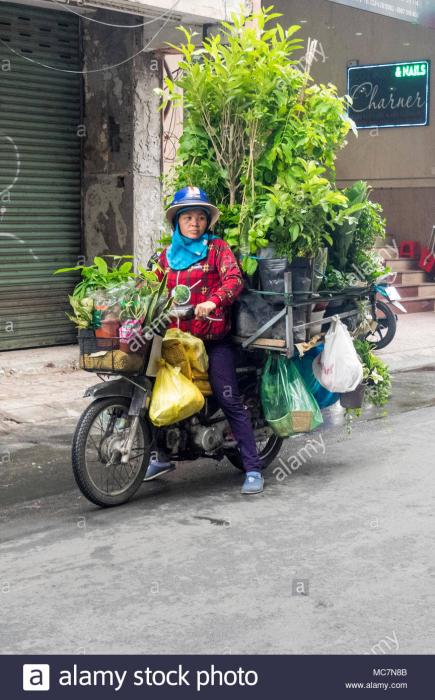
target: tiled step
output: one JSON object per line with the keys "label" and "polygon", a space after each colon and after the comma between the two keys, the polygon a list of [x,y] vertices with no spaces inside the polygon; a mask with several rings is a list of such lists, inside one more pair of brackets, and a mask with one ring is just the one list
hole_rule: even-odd
{"label": "tiled step", "polygon": [[419,291],[419,286],[407,286],[393,283],[402,298],[411,298],[420,296]]}
{"label": "tiled step", "polygon": [[397,285],[405,284],[406,285],[416,285],[425,284],[427,281],[427,274],[423,271],[405,270],[396,274],[395,281],[390,283]]}
{"label": "tiled step", "polygon": [[423,298],[435,296],[435,284],[428,282],[421,283],[416,285],[411,285],[407,282],[404,284],[398,283],[394,283],[394,287],[395,286],[402,297],[402,298],[417,297]]}
{"label": "tiled step", "polygon": [[[435,311],[435,280],[431,280],[430,276],[419,268],[419,259],[395,258],[387,249],[386,253],[387,257],[384,258],[386,265],[393,271],[388,282],[396,287],[401,297],[401,303],[408,313],[416,313],[426,311]],[[399,309],[395,309],[395,313],[403,313]],[[382,254],[383,249],[379,248],[378,252]]]}
{"label": "tiled step", "polygon": [[409,271],[419,271],[418,260],[412,259],[402,258],[400,259],[386,259],[386,263],[388,267],[390,267],[392,271],[396,272]]}
{"label": "tiled step", "polygon": [[430,297],[435,296],[435,283],[427,282],[422,285],[419,285],[419,289],[418,296],[422,297],[426,297],[426,296]]}
{"label": "tiled step", "polygon": [[[427,311],[435,311],[435,295],[431,296],[423,297],[412,297],[402,298],[401,303],[404,307],[408,313],[415,313]],[[394,312],[399,314],[404,313],[395,307],[394,307]]]}

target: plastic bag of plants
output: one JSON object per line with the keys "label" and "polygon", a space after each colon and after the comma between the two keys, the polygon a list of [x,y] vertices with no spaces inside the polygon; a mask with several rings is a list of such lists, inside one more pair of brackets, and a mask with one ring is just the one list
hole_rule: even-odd
{"label": "plastic bag of plants", "polygon": [[119,288],[120,326],[119,330],[120,346],[125,352],[141,352],[144,344],[154,333],[162,331],[167,325],[167,321],[164,316],[164,312],[172,302],[167,295],[165,287],[165,279],[160,284],[152,288],[144,284],[130,284]]}
{"label": "plastic bag of plants", "polygon": [[113,338],[117,338],[120,324],[119,319],[119,307],[115,308],[107,290],[103,289],[97,289],[90,292],[89,296],[93,299],[92,327],[94,329],[95,335],[99,340],[97,340],[97,345],[99,349],[103,349],[116,346],[111,342]]}
{"label": "plastic bag of plants", "polygon": [[284,356],[273,353],[268,357],[262,376],[260,395],[265,418],[275,433],[281,437],[287,437],[295,433],[308,432],[319,426],[323,421],[320,409],[314,398],[307,389],[295,365],[291,360],[287,360]]}

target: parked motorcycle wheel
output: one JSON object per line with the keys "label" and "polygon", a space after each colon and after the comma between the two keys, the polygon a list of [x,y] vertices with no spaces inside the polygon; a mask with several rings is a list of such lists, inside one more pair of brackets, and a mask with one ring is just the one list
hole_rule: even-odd
{"label": "parked motorcycle wheel", "polygon": [[73,472],[78,486],[85,497],[98,506],[105,507],[121,505],[130,499],[142,483],[150,458],[152,436],[147,422],[141,417],[131,453],[131,458],[128,464],[121,464],[119,448],[120,442],[126,438],[131,419],[128,415],[130,400],[123,397],[112,397],[94,401],[81,416],[73,438],[72,451]]}
{"label": "parked motorcycle wheel", "polygon": [[[261,460],[262,470],[265,470],[274,460],[279,453],[283,443],[283,439],[274,434],[267,439],[257,440],[257,452]],[[244,402],[248,407],[254,429],[264,427],[266,423],[262,414],[259,396],[257,391],[255,385],[251,385],[244,391]],[[242,460],[239,450],[236,448],[227,450],[225,453],[230,462],[239,470],[244,471]]]}
{"label": "parked motorcycle wheel", "polygon": [[[397,327],[396,316],[388,304],[379,300],[376,301],[377,317],[377,327],[375,331],[367,335],[365,339],[374,344],[376,349],[381,349],[389,345],[395,336]],[[379,312],[382,315],[378,315]]]}

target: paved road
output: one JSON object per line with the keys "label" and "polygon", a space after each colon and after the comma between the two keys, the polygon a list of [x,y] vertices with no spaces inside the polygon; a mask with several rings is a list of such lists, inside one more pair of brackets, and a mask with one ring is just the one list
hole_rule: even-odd
{"label": "paved road", "polygon": [[287,441],[279,461],[270,467],[264,494],[247,499],[238,495],[242,476],[227,463],[181,464],[175,473],[142,487],[133,501],[121,508],[106,510],[95,508],[78,493],[72,478],[68,455],[73,419],[36,424],[17,427],[3,437],[1,450],[0,595],[1,614],[0,649],[3,653],[407,653],[435,653],[434,481],[435,370],[396,374],[394,402],[387,417],[378,420],[370,414],[355,426],[349,438],[335,413],[326,427],[312,436],[320,446],[307,457],[304,438]]}

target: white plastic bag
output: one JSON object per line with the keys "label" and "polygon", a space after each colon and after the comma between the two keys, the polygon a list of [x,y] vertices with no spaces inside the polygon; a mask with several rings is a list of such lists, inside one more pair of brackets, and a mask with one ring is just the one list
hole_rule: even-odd
{"label": "white plastic bag", "polygon": [[313,363],[313,373],[320,384],[330,392],[339,393],[346,393],[352,391],[363,381],[363,367],[355,349],[349,331],[337,316],[332,322],[331,326],[326,334],[324,349],[315,359]]}

